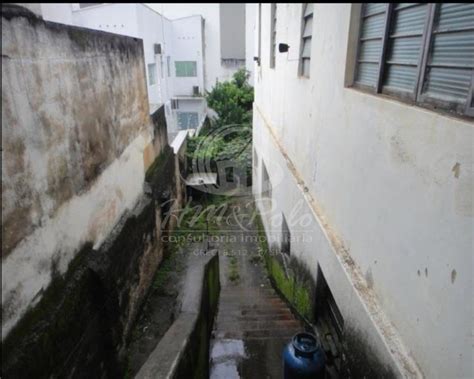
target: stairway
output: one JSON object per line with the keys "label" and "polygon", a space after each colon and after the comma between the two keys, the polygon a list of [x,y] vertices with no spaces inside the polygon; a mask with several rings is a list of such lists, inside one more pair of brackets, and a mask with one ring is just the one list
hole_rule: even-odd
{"label": "stairway", "polygon": [[[224,283],[221,290],[218,314],[215,322],[211,347],[210,377],[214,379],[241,378],[283,378],[282,350],[296,333],[304,330],[303,325],[297,320],[288,307],[279,297],[271,286],[265,274],[263,264],[253,265],[247,264],[241,259],[243,266],[248,266],[247,271],[254,271],[258,272],[259,283],[253,285],[233,284],[229,282]],[[255,279],[257,275],[249,275]]]}
{"label": "stairway", "polygon": [[[282,352],[285,346],[297,332],[304,331],[302,323],[296,319],[284,301],[280,298],[271,285],[263,262],[258,253],[258,234],[255,225],[249,221],[252,207],[246,206],[248,202],[251,206],[253,199],[234,199],[237,206],[231,213],[230,221],[220,232],[221,236],[228,237],[216,247],[219,252],[221,289],[218,310],[211,339],[210,352],[210,378],[217,379],[245,378],[250,379],[283,378],[283,369]],[[235,215],[243,217],[237,223]]]}

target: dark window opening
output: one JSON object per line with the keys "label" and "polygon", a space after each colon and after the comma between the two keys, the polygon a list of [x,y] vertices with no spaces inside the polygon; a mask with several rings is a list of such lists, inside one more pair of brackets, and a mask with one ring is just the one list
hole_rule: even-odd
{"label": "dark window opening", "polygon": [[282,253],[284,253],[288,255],[290,255],[291,249],[291,234],[284,215],[282,215],[282,234],[281,249]]}
{"label": "dark window opening", "polygon": [[318,267],[318,273],[316,286],[315,315],[316,325],[320,333],[321,342],[328,358],[328,364],[335,366],[338,371],[342,368],[342,348],[344,333],[344,320],[327,283],[320,267]]}
{"label": "dark window opening", "polygon": [[271,200],[272,202],[272,188],[270,180],[269,175],[264,162],[262,160],[262,169],[263,173],[262,175],[261,192],[262,198],[266,199],[265,203],[267,207],[267,209],[271,209],[272,205]]}
{"label": "dark window opening", "polygon": [[225,169],[226,181],[229,182],[234,182],[234,168],[232,167],[226,167]]}

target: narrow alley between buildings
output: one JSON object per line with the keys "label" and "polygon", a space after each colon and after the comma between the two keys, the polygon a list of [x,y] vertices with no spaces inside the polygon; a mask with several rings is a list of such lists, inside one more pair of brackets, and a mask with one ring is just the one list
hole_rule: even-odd
{"label": "narrow alley between buildings", "polygon": [[474,194],[473,146],[474,136],[474,3],[453,3],[2,3],[2,378],[246,379],[473,378],[472,347],[472,281]]}

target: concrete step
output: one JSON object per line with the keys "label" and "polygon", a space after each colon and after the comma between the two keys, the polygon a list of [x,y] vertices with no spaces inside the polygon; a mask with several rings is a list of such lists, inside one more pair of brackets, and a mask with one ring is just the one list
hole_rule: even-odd
{"label": "concrete step", "polygon": [[214,331],[214,339],[241,339],[245,340],[262,339],[286,339],[289,341],[295,334],[299,332],[304,331],[303,328],[288,328],[286,329],[265,330],[261,330],[241,331],[243,330],[224,331],[218,330]]}
{"label": "concrete step", "polygon": [[240,322],[263,321],[270,320],[295,320],[294,315],[290,311],[282,313],[274,314],[263,314],[251,316],[251,315],[240,316],[238,315],[227,315],[223,314],[218,316],[217,321],[221,321]]}
{"label": "concrete step", "polygon": [[281,308],[276,310],[274,309],[256,309],[244,310],[238,309],[223,311],[225,310],[219,310],[223,312],[217,316],[219,317],[225,316],[228,317],[255,317],[266,316],[264,317],[275,315],[275,316],[288,315],[292,315],[288,309]]}
{"label": "concrete step", "polygon": [[229,295],[222,299],[221,305],[230,304],[267,304],[265,303],[272,304],[277,304],[286,305],[286,303],[279,297],[275,295],[273,296],[265,295],[267,296],[252,296],[251,298],[247,297],[229,296]]}
{"label": "concrete step", "polygon": [[232,331],[236,329],[243,331],[264,330],[268,330],[295,329],[299,329],[301,325],[299,322],[293,319],[294,320],[264,320],[252,321],[240,322],[225,320],[226,321],[217,320],[216,326],[217,330],[228,331]]}

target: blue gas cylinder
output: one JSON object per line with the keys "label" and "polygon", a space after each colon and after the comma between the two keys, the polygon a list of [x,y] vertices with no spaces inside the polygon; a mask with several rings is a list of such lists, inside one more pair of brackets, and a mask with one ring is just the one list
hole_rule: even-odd
{"label": "blue gas cylinder", "polygon": [[316,336],[310,333],[305,332],[296,334],[284,349],[283,353],[284,375],[284,379],[322,379],[325,375],[325,362],[324,353]]}

